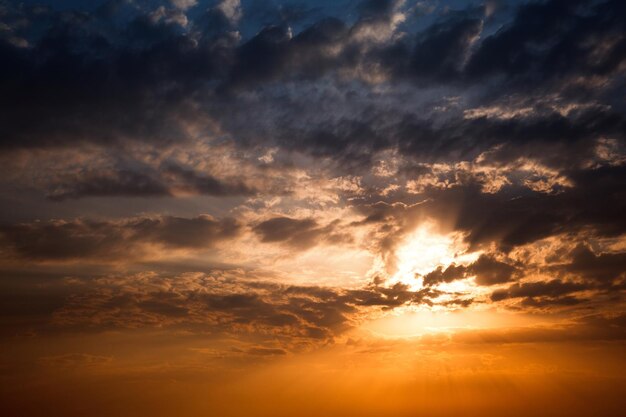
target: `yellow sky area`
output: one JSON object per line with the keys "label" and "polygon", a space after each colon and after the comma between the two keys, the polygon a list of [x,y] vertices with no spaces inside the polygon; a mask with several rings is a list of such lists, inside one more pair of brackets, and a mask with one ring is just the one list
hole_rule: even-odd
{"label": "yellow sky area", "polygon": [[526,315],[490,307],[481,306],[458,309],[441,308],[425,306],[408,306],[406,307],[398,308],[378,318],[364,322],[362,328],[381,338],[402,338],[435,334],[452,334],[459,331],[490,329],[499,329],[543,325],[554,325],[558,323],[558,319],[537,315]]}
{"label": "yellow sky area", "polygon": [[411,289],[416,290],[422,287],[420,275],[425,275],[440,266],[444,268],[453,263],[465,265],[475,261],[481,252],[467,252],[467,245],[462,242],[462,235],[458,233],[442,234],[435,223],[426,221],[421,224],[404,238],[397,246],[390,263],[391,275],[391,282],[400,282],[409,285]]}
{"label": "yellow sky area", "polygon": [[13,415],[24,415],[45,409],[48,416],[87,415],[94,417],[150,415],[155,417],[188,416],[329,416],[483,416],[618,416],[624,405],[623,392],[625,362],[623,347],[618,344],[577,342],[521,343],[456,340],[441,336],[397,339],[374,338],[357,331],[344,341],[307,353],[289,353],[285,355],[242,355],[198,338],[192,339],[173,334],[133,335],[114,333],[48,340],[46,349],[29,344],[3,354],[14,353],[12,364],[3,366],[2,381],[17,367],[23,366],[27,355],[45,354],[20,371],[20,376],[3,390],[2,406]]}
{"label": "yellow sky area", "polygon": [[[383,251],[375,245],[372,236],[362,231],[354,232],[352,243],[332,244],[322,244],[302,250],[279,245],[260,245],[254,236],[245,236],[233,245],[222,248],[221,259],[226,261],[235,262],[262,270],[267,269],[277,276],[290,283],[349,288],[358,287],[368,283],[375,276],[386,278],[386,285],[392,285],[399,282],[408,285],[410,290],[419,290],[422,286],[422,280],[420,276],[428,273],[440,266],[444,268],[453,263],[463,265],[469,264],[477,259],[481,252],[469,252],[460,233],[445,233],[433,221],[424,221],[404,237],[388,252]],[[481,291],[477,287],[467,282],[444,284],[442,289],[452,291]]]}

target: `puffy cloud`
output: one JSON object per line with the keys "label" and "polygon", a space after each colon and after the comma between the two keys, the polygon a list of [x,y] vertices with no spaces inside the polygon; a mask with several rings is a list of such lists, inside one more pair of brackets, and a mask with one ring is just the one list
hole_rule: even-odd
{"label": "puffy cloud", "polygon": [[579,244],[571,253],[571,263],[563,268],[568,272],[580,276],[588,280],[596,281],[608,285],[620,279],[626,278],[626,253],[622,252],[618,253],[602,253],[597,255],[591,251],[589,247],[583,244]]}
{"label": "puffy cloud", "polygon": [[463,279],[469,276],[475,276],[475,280],[477,284],[487,286],[504,283],[511,281],[518,270],[515,266],[497,260],[491,256],[487,255],[481,255],[476,261],[466,266],[453,264],[445,268],[439,267],[424,276],[424,285],[430,286],[440,283],[448,283],[457,280]]}
{"label": "puffy cloud", "polygon": [[221,335],[243,335],[261,343],[251,354],[283,354],[268,347],[278,339],[283,349],[299,349],[330,342],[355,326],[371,313],[413,304],[433,304],[439,293],[432,290],[410,291],[406,285],[397,284],[389,288],[372,285],[354,290],[325,287],[288,285],[248,279],[227,272],[211,274],[189,273],[171,277],[150,273],[120,277],[100,278],[91,281],[87,288],[81,288],[82,281],[68,282],[69,290],[76,289],[68,298],[67,302],[54,313],[54,323],[61,328],[89,330],[159,328],[184,329]]}

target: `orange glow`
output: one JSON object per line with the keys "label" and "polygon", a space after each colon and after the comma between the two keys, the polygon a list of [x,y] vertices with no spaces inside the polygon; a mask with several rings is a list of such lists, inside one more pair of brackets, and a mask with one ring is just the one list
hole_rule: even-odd
{"label": "orange glow", "polygon": [[423,287],[421,276],[441,266],[445,268],[453,263],[465,265],[474,261],[479,257],[480,252],[467,253],[467,246],[462,243],[462,235],[455,233],[445,235],[438,233],[436,225],[431,222],[423,222],[416,230],[411,233],[399,244],[395,254],[396,269],[391,278],[391,282],[400,282],[408,285],[412,290],[418,290]]}

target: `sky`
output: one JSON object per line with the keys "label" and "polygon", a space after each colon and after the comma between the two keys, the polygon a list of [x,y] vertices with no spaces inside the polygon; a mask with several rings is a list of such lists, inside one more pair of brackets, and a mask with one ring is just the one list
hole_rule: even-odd
{"label": "sky", "polygon": [[200,0],[0,1],[0,412],[18,416],[238,417],[527,416],[618,416],[626,407],[626,4],[621,0],[470,1],[464,0],[206,1]]}

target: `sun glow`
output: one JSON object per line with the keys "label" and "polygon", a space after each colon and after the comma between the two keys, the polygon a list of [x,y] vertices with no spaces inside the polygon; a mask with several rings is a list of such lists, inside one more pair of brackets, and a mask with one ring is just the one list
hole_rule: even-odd
{"label": "sun glow", "polygon": [[462,241],[462,236],[457,233],[445,234],[438,233],[436,225],[426,221],[418,227],[415,231],[408,235],[395,252],[395,271],[392,275],[391,283],[401,282],[408,285],[413,291],[422,288],[423,276],[440,266],[444,268],[453,263],[465,265],[474,261],[478,258],[480,252],[467,253],[467,246]]}

